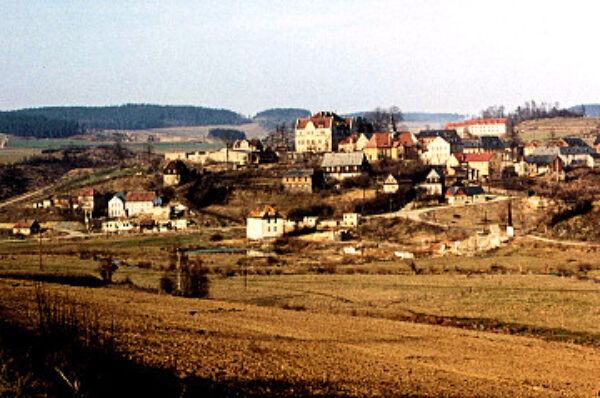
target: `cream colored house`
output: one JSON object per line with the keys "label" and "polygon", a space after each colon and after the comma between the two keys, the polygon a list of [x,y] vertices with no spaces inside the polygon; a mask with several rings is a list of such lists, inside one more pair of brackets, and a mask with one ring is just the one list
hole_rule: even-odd
{"label": "cream colored house", "polygon": [[446,164],[448,172],[448,175],[454,175],[454,169],[461,167],[466,167],[474,170],[474,175],[475,179],[484,179],[489,178],[490,170],[490,162],[494,155],[492,152],[485,152],[483,153],[455,153],[451,155]]}
{"label": "cream colored house", "polygon": [[450,142],[440,136],[438,136],[429,143],[426,147],[424,152],[422,152],[421,157],[422,161],[426,164],[433,165],[445,165],[450,157],[452,153],[452,146]]}
{"label": "cream colored house", "polygon": [[270,206],[265,206],[265,207],[254,210],[247,216],[247,238],[253,240],[260,240],[280,237],[284,235],[284,219],[280,213],[274,208]]}
{"label": "cream colored house", "polygon": [[300,153],[307,152],[331,152],[338,150],[338,143],[344,139],[349,133],[349,126],[348,121],[331,112],[320,112],[310,117],[297,119],[295,127],[295,144],[296,152]]}
{"label": "cream colored house", "polygon": [[339,142],[338,147],[338,152],[351,152],[362,151],[368,143],[369,139],[366,134],[362,133],[358,134],[354,134]]}
{"label": "cream colored house", "polygon": [[110,199],[108,203],[108,214],[109,218],[122,218],[127,217],[126,209],[125,204],[125,192],[119,192]]}
{"label": "cream colored house", "polygon": [[343,214],[342,225],[344,226],[357,227],[359,224],[361,220],[361,215],[358,213],[345,213]]}
{"label": "cream colored house", "polygon": [[102,231],[106,233],[124,232],[128,232],[133,230],[134,228],[133,224],[128,220],[112,220],[108,221],[102,222]]}
{"label": "cream colored house", "polygon": [[507,131],[506,125],[507,119],[505,118],[492,118],[490,119],[476,119],[459,122],[447,123],[445,129],[449,130],[451,129],[456,130],[458,134],[462,137],[469,135],[476,136],[496,135],[501,136],[505,135]]}
{"label": "cream colored house", "polygon": [[157,196],[155,192],[147,191],[141,191],[137,192],[127,192],[125,199],[125,208],[127,212],[127,217],[133,217],[146,212],[151,212],[154,206],[160,206],[161,202],[160,197]]}

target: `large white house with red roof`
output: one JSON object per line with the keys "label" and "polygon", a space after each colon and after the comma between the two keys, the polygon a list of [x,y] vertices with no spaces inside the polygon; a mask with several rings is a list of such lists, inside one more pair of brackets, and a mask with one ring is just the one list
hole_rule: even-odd
{"label": "large white house with red roof", "polygon": [[445,125],[445,130],[456,130],[461,137],[465,137],[469,135],[478,136],[497,135],[501,136],[506,134],[507,130],[506,128],[507,118],[491,118],[489,119],[479,119],[467,120],[460,122],[452,122]]}
{"label": "large white house with red roof", "polygon": [[350,131],[350,121],[342,118],[333,112],[321,111],[310,117],[297,119],[295,127],[295,148],[297,153],[310,152],[315,152],[319,153],[336,151],[338,148],[338,143],[347,137]]}
{"label": "large white house with red roof", "polygon": [[247,238],[253,240],[259,240],[279,237],[283,236],[285,231],[284,224],[284,218],[276,209],[268,205],[261,208],[256,209],[247,216]]}

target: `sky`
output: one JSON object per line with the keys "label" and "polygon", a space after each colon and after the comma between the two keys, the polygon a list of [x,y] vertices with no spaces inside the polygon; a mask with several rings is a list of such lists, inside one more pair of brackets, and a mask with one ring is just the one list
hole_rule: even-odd
{"label": "sky", "polygon": [[600,102],[600,52],[597,45],[599,3],[592,1],[486,1],[449,0],[275,1],[235,1],[21,0],[0,0],[0,110],[42,106],[81,105],[93,106],[144,103],[191,105],[230,109],[248,116],[272,107],[299,107],[314,111],[329,110],[345,113],[395,105],[404,111],[452,112],[474,114],[491,105],[505,105],[509,110],[528,100],[559,102],[562,106]]}

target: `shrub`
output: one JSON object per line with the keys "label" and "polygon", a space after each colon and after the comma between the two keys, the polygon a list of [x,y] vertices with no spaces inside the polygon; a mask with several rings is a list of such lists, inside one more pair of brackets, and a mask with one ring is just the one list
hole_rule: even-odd
{"label": "shrub", "polygon": [[168,294],[173,294],[173,293],[175,289],[175,281],[173,275],[170,273],[165,273],[160,279],[159,284],[160,282],[160,290]]}
{"label": "shrub", "polygon": [[192,265],[182,270],[181,277],[181,282],[182,288],[181,295],[185,297],[203,298],[208,296],[209,292],[209,280],[207,276],[208,270],[200,265]]}

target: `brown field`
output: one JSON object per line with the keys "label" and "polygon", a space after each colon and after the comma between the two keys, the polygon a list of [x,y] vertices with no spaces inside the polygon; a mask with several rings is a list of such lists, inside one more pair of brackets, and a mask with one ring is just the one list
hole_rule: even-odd
{"label": "brown field", "polygon": [[0,151],[0,165],[13,163],[18,162],[27,158],[41,153],[41,148],[2,148]]}
{"label": "brown field", "polygon": [[[599,390],[597,371],[600,367],[598,347],[546,341],[538,339],[381,319],[359,313],[348,315],[329,311],[301,311],[220,299],[203,300],[177,298],[117,288],[86,288],[45,285],[44,289],[95,309],[104,328],[115,322],[116,349],[133,360],[160,367],[174,367],[179,377],[194,376],[242,384],[266,385],[278,381],[290,386],[283,393],[290,396],[299,392],[305,395],[390,396],[407,395],[432,396],[592,396]],[[32,282],[1,280],[0,305],[12,309],[12,316],[25,323],[35,309],[35,286]],[[351,281],[347,296],[364,302],[381,300],[385,295],[369,290],[370,281]],[[549,282],[533,279],[534,288],[540,284],[560,290],[573,287],[569,281]],[[415,295],[412,279],[394,288],[411,291],[400,294]],[[241,280],[230,281],[241,291]],[[366,286],[355,292],[352,285]],[[433,285],[448,282],[432,280]],[[344,281],[330,281],[341,286]],[[282,286],[277,288],[276,294],[281,294]],[[387,297],[380,302],[390,302]]]}
{"label": "brown field", "polygon": [[557,139],[564,136],[573,136],[585,138],[590,145],[598,131],[600,124],[600,118],[551,118],[549,119],[543,119],[526,121],[519,124],[516,129],[523,141],[529,141],[533,140],[544,141],[551,139],[553,133]]}

